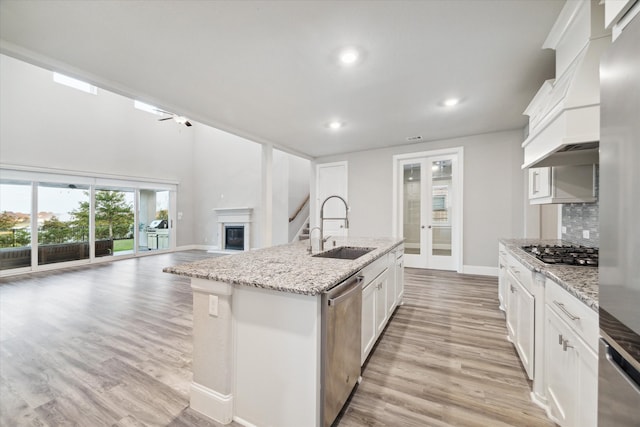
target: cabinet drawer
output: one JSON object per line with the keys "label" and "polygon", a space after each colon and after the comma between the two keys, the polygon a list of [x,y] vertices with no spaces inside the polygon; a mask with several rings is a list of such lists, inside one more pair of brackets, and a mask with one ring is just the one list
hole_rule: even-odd
{"label": "cabinet drawer", "polygon": [[513,275],[523,286],[529,293],[533,294],[533,272],[526,267],[517,260],[513,255],[509,254],[507,258],[507,268]]}
{"label": "cabinet drawer", "polygon": [[388,268],[389,264],[389,258],[385,255],[376,260],[362,270],[362,274],[364,278],[362,282],[364,288],[373,280],[377,277],[384,271]]}
{"label": "cabinet drawer", "polygon": [[547,305],[561,318],[590,346],[592,350],[596,351],[598,343],[599,326],[597,313],[585,304],[565,290],[558,284],[551,280],[546,280],[546,286],[545,297]]}

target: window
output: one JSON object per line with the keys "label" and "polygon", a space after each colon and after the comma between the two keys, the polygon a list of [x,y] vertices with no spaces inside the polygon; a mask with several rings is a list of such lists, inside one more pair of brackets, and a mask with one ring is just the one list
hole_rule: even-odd
{"label": "window", "polygon": [[0,184],[0,270],[19,268],[31,266],[31,244],[32,186],[30,182],[11,181],[3,180]]}
{"label": "window", "polygon": [[97,87],[85,82],[54,72],[53,75],[53,80],[58,83],[88,93],[95,95],[97,94]]}
{"label": "window", "polygon": [[89,187],[76,184],[52,183],[39,183],[37,192],[38,204],[38,215],[37,219],[38,229],[38,265],[79,260],[89,258],[89,234],[90,200]]}

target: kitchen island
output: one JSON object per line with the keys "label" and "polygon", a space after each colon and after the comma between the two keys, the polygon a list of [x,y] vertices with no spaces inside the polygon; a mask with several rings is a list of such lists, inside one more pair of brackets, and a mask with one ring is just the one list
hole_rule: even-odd
{"label": "kitchen island", "polygon": [[[353,260],[313,257],[307,251],[308,243],[300,242],[251,251],[165,268],[165,272],[190,277],[193,294],[193,378],[189,403],[193,409],[225,424],[234,421],[244,425],[265,426],[321,426],[322,294],[365,269],[370,276],[396,278],[392,271],[398,253],[402,251],[402,239],[368,238],[340,238],[327,241],[325,249],[342,246],[373,248],[370,252]],[[395,290],[395,280],[385,280],[385,295],[394,295],[393,301],[388,298],[381,299],[384,314],[397,305],[400,295]],[[371,281],[365,278],[363,288]],[[383,289],[381,280],[378,289]]]}

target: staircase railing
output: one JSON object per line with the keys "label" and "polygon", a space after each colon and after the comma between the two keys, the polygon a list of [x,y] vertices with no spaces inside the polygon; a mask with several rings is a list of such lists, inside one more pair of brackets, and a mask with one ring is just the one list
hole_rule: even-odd
{"label": "staircase railing", "polygon": [[291,217],[289,217],[289,223],[293,222],[302,211],[307,203],[308,203],[310,199],[310,195],[309,193]]}

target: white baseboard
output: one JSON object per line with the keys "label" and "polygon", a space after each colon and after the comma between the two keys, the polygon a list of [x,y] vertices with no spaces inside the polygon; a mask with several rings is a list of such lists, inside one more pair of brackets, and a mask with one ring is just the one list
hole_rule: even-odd
{"label": "white baseboard", "polygon": [[250,422],[245,420],[240,417],[234,416],[233,419],[233,421],[246,427],[258,427],[254,424],[250,423]]}
{"label": "white baseboard", "polygon": [[498,267],[477,266],[463,265],[463,274],[480,275],[498,277],[499,271]]}
{"label": "white baseboard", "polygon": [[203,245],[202,245],[183,245],[175,248],[176,251],[198,250],[203,250],[208,251],[216,247],[211,246]]}
{"label": "white baseboard", "polygon": [[190,407],[201,414],[206,416],[215,421],[225,424],[231,423],[233,419],[233,395],[223,395],[198,383],[192,382],[190,390]]}

